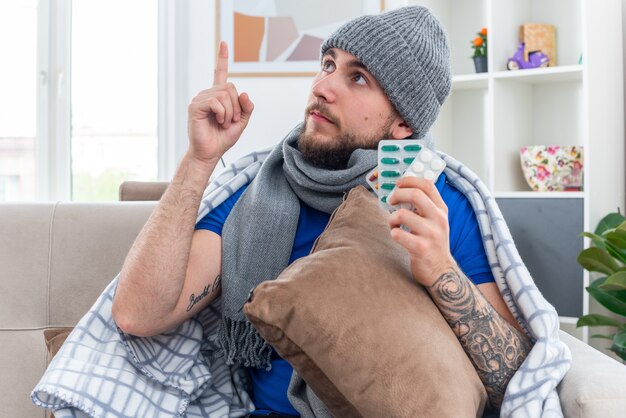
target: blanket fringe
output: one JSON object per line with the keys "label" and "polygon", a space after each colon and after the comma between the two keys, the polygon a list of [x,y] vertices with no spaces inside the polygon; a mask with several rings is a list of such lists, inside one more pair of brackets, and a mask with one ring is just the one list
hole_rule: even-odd
{"label": "blanket fringe", "polygon": [[239,321],[223,316],[219,331],[219,342],[226,358],[226,364],[231,365],[238,363],[246,367],[264,368],[269,371],[271,368],[271,360],[272,347],[261,337],[253,326],[249,321]]}

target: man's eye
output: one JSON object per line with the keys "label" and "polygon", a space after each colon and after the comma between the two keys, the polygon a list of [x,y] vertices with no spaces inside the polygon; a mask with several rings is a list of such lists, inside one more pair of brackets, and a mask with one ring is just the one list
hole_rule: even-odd
{"label": "man's eye", "polygon": [[367,81],[365,77],[360,73],[356,73],[353,77],[353,79],[357,84],[362,85],[366,85],[367,83]]}
{"label": "man's eye", "polygon": [[322,65],[322,70],[326,72],[331,72],[333,71],[335,67],[333,62],[331,61],[325,61]]}

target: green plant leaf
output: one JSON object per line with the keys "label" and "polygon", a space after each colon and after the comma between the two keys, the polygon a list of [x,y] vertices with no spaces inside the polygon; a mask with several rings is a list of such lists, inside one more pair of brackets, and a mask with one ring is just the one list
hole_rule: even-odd
{"label": "green plant leaf", "polygon": [[599,247],[600,248],[605,248],[605,243],[606,239],[603,236],[587,232],[584,232],[580,235],[591,239],[595,246]]}
{"label": "green plant leaf", "polygon": [[595,334],[593,335],[591,335],[590,338],[596,338],[607,339],[612,341],[613,339],[613,335]]}
{"label": "green plant leaf", "polygon": [[626,271],[620,271],[610,275],[605,282],[598,287],[604,290],[626,290]]}
{"label": "green plant leaf", "polygon": [[604,236],[608,242],[609,242],[618,250],[626,255],[626,230],[617,228],[615,229],[609,230],[610,232],[605,233]]}
{"label": "green plant leaf", "polygon": [[599,247],[591,247],[582,251],[577,258],[578,263],[588,270],[591,271],[604,273],[610,275],[617,271],[621,266],[609,255],[607,251]]}
{"label": "green plant leaf", "polygon": [[607,276],[596,279],[592,283],[591,281],[590,287],[594,288],[598,288],[600,286],[605,282],[608,277]]}
{"label": "green plant leaf", "polygon": [[626,331],[621,331],[614,335],[613,339],[614,345],[625,352],[626,352]]}
{"label": "green plant leaf", "polygon": [[613,343],[610,350],[619,356],[622,360],[626,361],[626,331],[622,331],[618,333],[613,337]]}
{"label": "green plant leaf", "polygon": [[616,212],[612,212],[614,213],[610,213],[601,219],[595,231],[595,234],[600,235],[605,231],[616,227],[623,223],[626,219],[624,216]]}
{"label": "green plant leaf", "polygon": [[595,289],[591,287],[587,287],[589,294],[593,297],[602,305],[609,310],[622,316],[626,316],[626,302],[620,300],[605,290],[601,289]]}
{"label": "green plant leaf", "polygon": [[604,315],[598,314],[588,314],[580,317],[577,322],[576,327],[589,326],[609,326],[618,327],[622,326],[622,323],[615,319]]}
{"label": "green plant leaf", "polygon": [[604,232],[603,232],[602,236],[615,235],[622,238],[626,237],[626,222],[625,222],[614,228],[608,229]]}
{"label": "green plant leaf", "polygon": [[589,286],[586,289],[589,293],[595,299],[603,306],[609,310],[622,316],[626,316],[626,291],[605,290],[598,287],[606,281],[606,277],[595,281]]}
{"label": "green plant leaf", "polygon": [[619,261],[623,263],[626,263],[626,249],[621,249],[611,242],[607,240],[605,242],[605,248],[609,254],[615,258]]}

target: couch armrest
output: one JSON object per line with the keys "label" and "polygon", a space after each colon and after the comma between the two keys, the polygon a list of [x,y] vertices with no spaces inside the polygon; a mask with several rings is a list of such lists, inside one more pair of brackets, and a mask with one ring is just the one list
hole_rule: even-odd
{"label": "couch armrest", "polygon": [[557,388],[559,394],[564,416],[569,417],[602,418],[623,417],[626,410],[626,366],[563,331],[559,331],[561,340],[567,344],[571,351],[573,360],[571,368]]}
{"label": "couch armrest", "polygon": [[168,182],[144,181],[124,181],[119,188],[119,201],[159,201],[165,190],[169,184]]}

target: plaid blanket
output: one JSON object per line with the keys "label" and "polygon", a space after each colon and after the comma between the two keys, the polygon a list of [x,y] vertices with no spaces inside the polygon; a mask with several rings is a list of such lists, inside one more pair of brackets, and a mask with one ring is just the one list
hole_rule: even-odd
{"label": "plaid blanket", "polygon": [[[215,301],[199,314],[168,333],[150,338],[141,338],[123,334],[112,320],[111,308],[117,282],[115,278],[73,330],[30,395],[32,400],[38,406],[55,410],[56,418],[77,417],[238,417],[245,416],[254,406],[246,390],[249,384],[245,370],[239,366],[228,366],[221,356],[217,339],[220,300]],[[570,367],[571,357],[568,347],[558,339],[559,321],[556,311],[541,295],[519,255],[497,204],[484,183],[470,170],[451,157],[439,152],[447,165],[445,171],[449,182],[469,199],[478,219],[486,252],[498,287],[510,310],[536,344],[508,385],[500,413],[500,417],[563,417],[556,387]],[[270,148],[245,156],[229,166],[206,189],[199,208],[198,220],[255,177]]]}

